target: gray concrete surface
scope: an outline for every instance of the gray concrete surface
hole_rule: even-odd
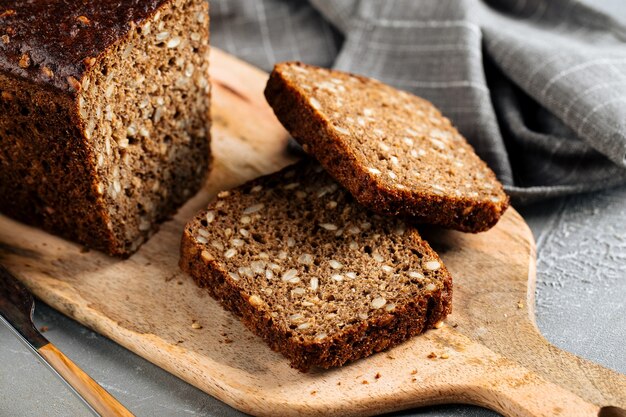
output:
[[[520,210],[529,224],[538,242],[537,322],[544,335],[556,345],[622,373],[626,373],[626,247],[626,187],[544,203]],[[96,334],[38,302],[36,313],[37,326],[49,326],[48,338],[138,416],[234,416],[243,415],[112,342]],[[25,417],[38,416],[61,417],[90,415],[78,400],[4,328],[0,325],[0,416]],[[451,416],[484,417],[498,414],[476,407],[452,405],[404,411],[393,416]]]

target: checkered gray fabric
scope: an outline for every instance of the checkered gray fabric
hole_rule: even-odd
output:
[[[371,76],[432,101],[453,121],[497,174],[517,203],[603,188],[626,182],[626,2],[617,0],[370,0],[211,0],[212,43],[266,70],[281,60],[298,60]]]

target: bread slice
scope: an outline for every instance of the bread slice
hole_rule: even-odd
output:
[[[208,60],[209,47],[208,6],[206,0],[46,1],[5,0],[0,8],[1,39],[0,62],[0,212],[113,255],[128,256],[155,232],[160,222],[168,218],[203,185],[210,162],[210,140]]]
[[[268,343],[272,349],[282,352],[295,368],[304,371],[312,367],[330,368],[367,356],[397,344],[431,327],[444,318],[451,310],[451,277],[438,256],[412,227],[406,226],[402,220],[382,217],[366,211],[317,164],[303,162],[275,174],[258,179],[233,190],[221,193],[218,199],[186,225],[182,239],[180,266],[227,309],[240,316],[244,324]]]
[[[365,77],[310,66],[296,62],[276,64],[265,90],[266,97],[281,122],[306,151],[317,158],[325,169],[361,203],[379,214],[406,216],[417,222],[435,224],[468,232],[480,232],[488,229],[494,225],[508,206],[508,198],[494,174],[475,153],[473,149],[445,117],[428,101]]]

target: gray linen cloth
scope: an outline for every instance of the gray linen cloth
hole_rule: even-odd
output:
[[[211,0],[212,44],[268,71],[279,61],[294,60],[367,75],[430,100],[448,116],[497,174],[516,203],[520,204],[550,197],[600,189],[626,182],[626,1],[518,0]]]

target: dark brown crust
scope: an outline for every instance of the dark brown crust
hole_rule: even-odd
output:
[[[301,340],[295,335],[275,324],[268,310],[249,301],[250,295],[238,283],[229,278],[227,272],[219,261],[202,258],[202,246],[197,243],[193,236],[196,231],[195,226],[205,218],[206,210],[188,222],[183,233],[181,245],[180,268],[192,276],[197,285],[205,289],[226,309],[236,314],[249,329],[262,338],[272,349],[281,353],[289,359],[292,367],[304,372],[315,367],[326,369],[339,366],[394,346],[430,328],[450,314],[452,307],[452,279],[444,265],[441,269],[442,277],[442,288],[426,295],[420,294],[411,301],[397,305],[394,311],[385,314],[372,316],[367,320],[346,328],[334,336],[321,342],[313,342],[308,339]],[[407,238],[418,252],[438,258],[430,246],[413,230]],[[256,184],[258,179],[248,184]]]
[[[452,196],[440,196],[407,190],[392,189],[386,187],[373,176],[366,172],[366,168],[346,143],[338,138],[335,132],[321,115],[311,107],[306,98],[277,71],[278,65],[271,74],[265,90],[266,98],[279,120],[297,141],[301,143],[305,151],[314,156],[331,175],[339,182],[362,204],[368,208],[383,215],[404,216],[417,223],[429,223],[466,232],[474,233],[488,230],[495,225],[510,203],[508,198],[503,192],[504,202],[496,203]],[[494,174],[490,172],[492,181],[500,186]],[[350,74],[361,80],[368,81],[365,77]]]
[[[76,89],[71,78],[80,82],[83,76],[94,63],[90,58],[97,58],[115,42],[124,37],[130,29],[155,13],[168,0],[152,0],[46,1],[11,1],[2,1],[0,8],[0,71],[10,76],[21,78],[48,89],[52,88],[69,93],[75,93]],[[44,68],[49,69],[54,75],[50,78]]]
[[[83,138],[73,101],[68,96],[55,94],[46,90],[32,90],[32,86],[21,80],[10,79],[0,73],[0,85],[4,86],[0,103],[0,113],[12,115],[8,118],[0,117],[0,132],[12,132],[12,134],[4,134],[0,151],[0,195],[11,198],[0,198],[0,212],[28,224],[35,225],[75,241],[79,241],[112,254],[123,255],[111,230],[107,226],[109,215],[102,199],[96,194],[97,178],[92,175],[95,170],[95,157],[90,149],[84,145]],[[23,136],[32,139],[43,126],[47,126],[47,137],[43,140],[22,140],[17,138]],[[31,103],[37,103],[35,112]]]

